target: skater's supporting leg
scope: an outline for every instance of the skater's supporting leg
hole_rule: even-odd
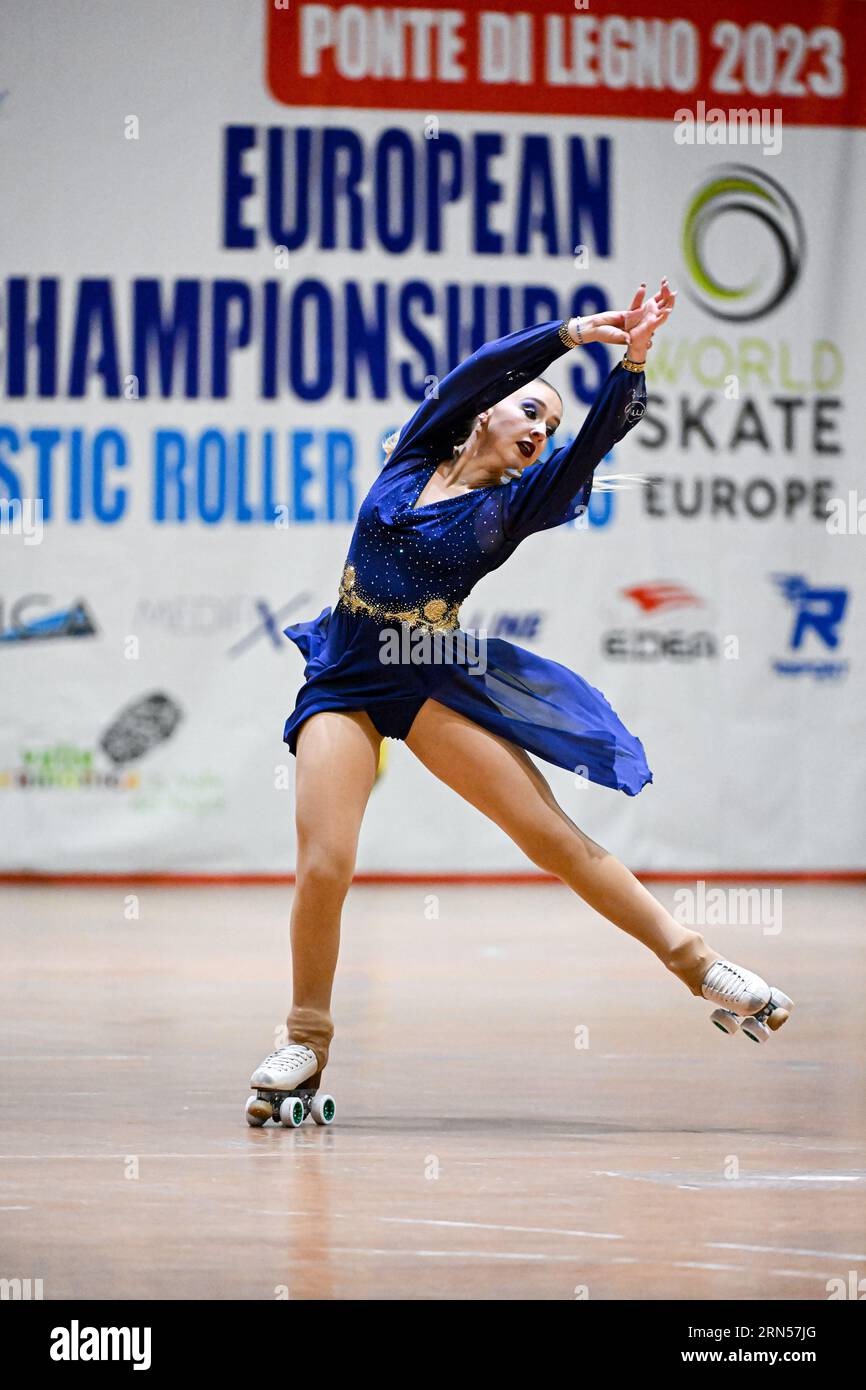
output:
[[[297,742],[295,794],[297,838],[296,884],[291,915],[293,982],[293,1005],[287,1021],[289,1041],[305,1043],[315,1051],[322,1070],[326,1064],[333,1030],[330,1008],[332,987],[339,947],[341,911],[353,874],[361,822],[376,775],[381,739],[365,712],[327,711],[310,716],[301,726]],[[304,1084],[316,1087],[319,1073]]]
[[[559,877],[602,915],[647,946],[696,995],[701,995],[701,985],[711,963],[721,958],[698,933],[679,924],[622,863],[583,833],[557,803],[547,781],[525,751],[430,698],[417,715],[405,743],[427,768],[502,828],[537,866]]]

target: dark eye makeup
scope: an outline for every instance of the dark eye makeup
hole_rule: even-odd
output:
[[[537,417],[538,413],[537,405],[534,401],[530,400],[523,404],[524,412],[528,414],[533,419]],[[547,425],[547,439],[552,437],[555,432],[556,426]]]

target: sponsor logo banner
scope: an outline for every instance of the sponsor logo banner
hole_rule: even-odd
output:
[[[788,648],[796,657],[774,660],[771,665],[777,674],[786,677],[808,676],[820,681],[838,681],[849,675],[850,661],[822,658],[808,653],[823,650],[837,653],[841,647],[843,622],[848,607],[849,591],[843,587],[812,583],[801,575],[774,575],[775,586],[790,606],[791,627],[789,631]]]

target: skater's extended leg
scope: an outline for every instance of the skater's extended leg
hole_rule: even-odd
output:
[[[700,995],[702,983],[711,964],[721,958],[698,933],[678,923],[621,862],[582,832],[558,804],[547,781],[524,750],[430,698],[421,708],[406,740],[407,746],[433,773],[501,827],[537,866],[558,876],[596,910],[647,947],[696,995]]]
[[[353,876],[361,822],[377,771],[381,736],[363,711],[323,711],[303,722],[297,740],[295,794],[297,838],[296,884],[291,915],[293,1001],[288,1020],[289,1041],[306,1043],[317,1055],[320,1073],[326,1064],[333,1030],[330,1008],[332,987],[338,954],[342,906]],[[318,1073],[304,1083],[314,1088],[320,1079]]]

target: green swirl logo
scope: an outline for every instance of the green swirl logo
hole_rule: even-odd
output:
[[[682,243],[685,265],[691,281],[685,286],[691,298],[714,316],[725,320],[747,322],[768,314],[786,298],[799,278],[805,252],[805,237],[802,218],[787,192],[775,180],[746,166],[726,166],[699,187],[685,213]]]

